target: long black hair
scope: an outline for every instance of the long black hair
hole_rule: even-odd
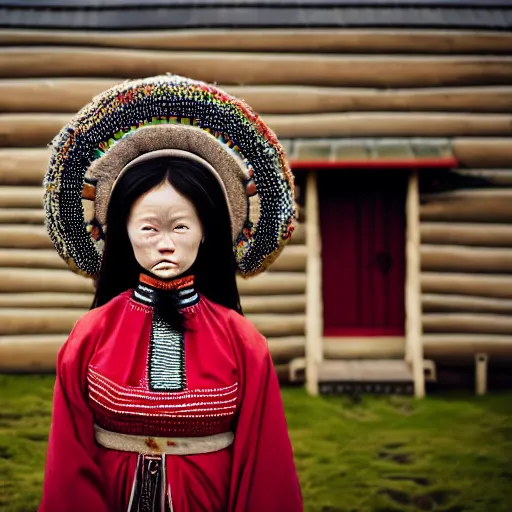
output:
[[[189,272],[194,274],[196,290],[215,302],[241,313],[240,301],[236,281],[236,264],[233,251],[230,217],[224,193],[216,177],[208,170],[194,161],[182,158],[170,157],[162,157],[140,163],[129,170],[117,182],[112,192],[107,213],[107,226],[102,263],[96,282],[96,291],[92,307],[99,307],[124,291],[137,286],[142,268],[136,261],[127,230],[127,222],[133,204],[139,197],[167,181],[180,193],[192,202],[195,207],[203,229],[203,240],[195,262]]]

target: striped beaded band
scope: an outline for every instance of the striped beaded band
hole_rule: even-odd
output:
[[[234,247],[239,273],[246,277],[261,272],[276,258],[292,234],[295,211],[292,175],[282,147],[274,134],[245,103],[210,85],[178,76],[170,75],[125,82],[106,91],[95,98],[66,125],[52,142],[52,156],[44,182],[46,223],[51,238],[59,254],[75,272],[91,277],[96,276],[100,268],[105,232],[105,212],[100,211],[98,196],[110,193],[112,183],[125,165],[146,152],[175,148],[198,154],[217,170],[226,187],[233,225],[239,231],[235,238]]]

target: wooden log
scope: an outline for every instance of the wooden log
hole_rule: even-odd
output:
[[[475,168],[484,167],[495,168],[512,167],[512,138],[455,138],[452,142],[452,148],[455,156],[459,163],[459,167]]]
[[[282,363],[278,364],[275,364],[274,366],[278,379],[280,385],[287,385],[291,384],[290,375],[290,367],[289,363]]]
[[[406,361],[411,364],[414,384],[415,396],[420,398],[425,396],[425,384],[423,366],[423,350],[421,340],[422,335],[421,312],[420,261],[419,203],[419,180],[417,171],[412,171],[409,177],[406,204],[406,215],[407,219],[406,234],[406,277],[405,290],[406,312]]]
[[[512,359],[512,335],[476,334],[444,334],[427,334],[423,336],[423,342],[426,357],[436,359],[455,359],[459,361],[462,358],[473,358],[476,353],[485,353],[492,357],[496,356],[503,360],[508,360]]]
[[[289,138],[315,138],[397,136],[445,137],[462,136],[489,136],[512,135],[512,116],[505,114],[465,114],[443,113],[427,113],[416,112],[412,113],[334,113],[310,115],[276,116],[267,115],[263,118],[268,124],[280,137]],[[23,141],[29,136],[19,133],[18,140]],[[27,145],[31,145],[32,139],[28,138]],[[16,123],[11,123],[12,129],[16,128]]]
[[[0,248],[0,267],[18,267],[59,269],[63,269],[67,268],[66,263],[60,258],[55,250],[13,249],[4,249]],[[0,225],[0,238],[2,231]]]
[[[304,245],[296,245],[292,246],[287,246],[277,260],[269,267],[268,271],[283,271],[304,272],[306,269],[306,262],[308,254],[307,247]]]
[[[487,390],[488,357],[486,353],[480,353],[475,355],[475,390],[477,395],[481,396],[486,394]]]
[[[0,293],[52,292],[79,293],[85,293],[89,294],[94,291],[93,282],[89,279],[77,275],[67,270],[14,269],[10,268],[8,269],[0,268]]]
[[[422,308],[424,313],[444,312],[477,313],[512,314],[512,300],[468,296],[458,295],[428,294],[422,294]]]
[[[26,187],[10,186],[8,187],[0,187],[0,208],[42,208],[43,204],[43,196],[44,192],[43,187]]]
[[[72,308],[84,310],[90,308],[93,300],[93,294],[75,293],[2,293],[0,296],[0,308],[47,308],[51,309],[62,308]]]
[[[318,383],[318,369],[323,357],[323,306],[322,283],[322,264],[321,251],[322,246],[320,224],[320,211],[319,202],[318,179],[316,171],[309,171],[306,177],[306,205],[307,215],[306,224],[308,257],[307,264],[306,326],[305,357],[306,388],[309,394],[314,396],[319,394]]]
[[[45,249],[54,248],[46,229],[44,226],[21,225],[0,225],[0,248],[27,249]]]
[[[243,98],[253,109],[261,114],[287,114],[353,111],[423,111],[446,112],[477,112],[496,113],[512,111],[512,87],[506,86],[436,88],[414,89],[394,89],[382,90],[367,88],[339,88],[298,86],[225,86],[221,84],[220,88],[237,97]],[[39,112],[66,113],[78,111],[96,95],[118,83],[120,80],[85,78],[54,78],[52,79],[24,79],[0,80],[0,112]]]
[[[16,208],[0,208],[0,224],[9,224],[13,225],[26,224],[34,224],[39,225],[43,223],[44,219],[44,211],[36,209]]]
[[[290,361],[295,358],[304,356],[305,341],[303,336],[288,336],[290,337],[268,338],[268,346],[274,363],[277,364]]]
[[[367,87],[425,87],[459,85],[509,85],[512,77],[512,58],[505,56],[438,56],[434,57],[393,55],[385,56],[344,55],[224,52],[193,52],[51,47],[13,47],[4,49],[0,56],[0,78],[54,77],[58,76],[79,77],[133,78],[167,73],[171,70],[177,74],[215,83],[256,85],[265,84],[354,86]]]
[[[430,53],[434,54],[459,53],[509,54],[512,46],[512,38],[508,32],[455,30],[431,30],[344,29],[314,28],[302,29],[216,29],[129,31],[98,31],[32,30],[6,29],[0,30],[0,45],[78,45],[104,47],[187,50],[231,51],[234,47],[241,51],[283,51],[353,53]]]
[[[238,289],[241,295],[277,295],[300,294],[305,293],[306,285],[306,277],[304,273],[294,272],[274,272],[272,273],[265,273],[255,277],[247,279],[241,278],[237,278]]]
[[[432,313],[424,314],[422,318],[423,328],[425,333],[455,333],[508,334],[512,334],[512,317],[505,315],[474,313]]]
[[[309,115],[265,115],[264,120],[282,138],[315,138],[393,136],[450,136],[489,136],[512,135],[512,114],[469,114],[447,113],[416,113],[333,113]],[[70,119],[70,114],[39,114],[0,114],[0,147],[27,147],[47,145]]]
[[[50,152],[48,149],[30,148],[22,149],[0,148],[0,185],[36,185],[41,187],[44,176],[47,169],[50,156]]]
[[[422,222],[420,226],[422,244],[446,244],[474,246],[501,247],[512,247],[512,226],[505,224],[470,224],[439,222]]]
[[[481,272],[490,273],[505,273],[512,272],[512,249],[498,248],[467,247],[454,245],[421,245],[421,269],[427,271]]]
[[[497,187],[512,187],[512,169],[473,169],[469,170],[465,169],[458,169],[451,172],[464,177],[474,178],[486,181],[490,186]]]
[[[305,318],[304,314],[285,314],[281,313],[275,314],[265,314],[251,314],[246,316],[265,337],[274,337],[276,338],[286,336],[304,336],[305,326]]]
[[[289,243],[291,245],[302,245],[306,243],[306,229],[301,216],[298,222],[296,222],[294,231]]]
[[[332,337],[323,339],[323,351],[325,359],[374,359],[378,358],[387,359],[400,359],[404,358],[405,352],[405,337],[357,337],[353,338],[347,337],[340,338]]]
[[[0,308],[0,335],[46,334],[67,334],[71,331],[77,320],[88,310],[78,309],[58,309]]]
[[[422,293],[466,295],[494,298],[512,298],[512,276],[508,275],[481,275],[458,273],[445,273],[423,272],[421,276]]]
[[[272,296],[241,296],[241,302],[244,314],[271,313],[304,313],[306,306],[306,299],[305,295],[277,295]]]
[[[67,339],[67,335],[60,335],[53,334],[49,335],[0,336],[0,371],[5,372],[41,372],[54,371],[56,364],[56,356],[58,351]]]
[[[494,189],[469,189],[439,194],[423,195],[421,199],[420,215],[422,220],[431,221],[455,221],[478,222],[512,222],[512,190]]]
[[[0,336],[0,372],[13,371],[23,372],[32,371],[54,371],[57,352],[67,339],[67,335],[57,334],[33,335],[16,335]],[[286,364],[292,359],[304,354],[304,337],[290,337],[288,338],[269,339],[268,344],[274,362],[278,364]]]

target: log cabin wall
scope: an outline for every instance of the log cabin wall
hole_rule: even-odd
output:
[[[254,6],[204,9],[189,2],[187,6],[159,6],[158,16],[143,4],[121,9],[111,0],[104,10],[79,2],[85,9],[53,2],[29,9],[20,2],[0,2],[0,160],[0,369],[52,369],[56,351],[76,320],[91,304],[92,283],[69,272],[53,251],[43,226],[41,182],[50,152],[44,147],[75,112],[97,93],[124,79],[171,72],[209,81],[246,100],[266,120],[284,142],[294,162],[313,158],[299,142],[335,143],[347,141],[408,139],[445,140],[462,167],[503,176],[512,168],[512,38],[509,6],[502,2],[487,2],[485,6],[431,9],[427,7],[375,6],[357,10],[341,0],[317,9],[309,5],[308,17],[291,5],[309,2],[284,2],[281,10]],[[432,345],[432,336],[446,335],[456,328],[431,300],[446,300],[449,284],[464,272],[493,289],[509,290],[484,302],[489,314],[480,324],[506,330],[506,318],[496,324],[495,316],[509,311],[506,300],[512,286],[501,276],[507,272],[505,249],[475,247],[465,268],[444,261],[468,261],[466,238],[429,240],[427,230],[441,227],[442,216],[428,219],[429,205],[422,206],[423,305],[426,348]],[[278,366],[304,354],[306,262],[305,228],[300,223],[291,245],[266,275],[239,283],[245,312],[268,338],[274,359]],[[482,204],[496,204],[485,195],[475,200],[476,191],[457,191],[452,201],[475,213],[472,217],[451,219],[450,223],[469,220],[491,222],[497,240],[510,240],[506,222],[512,219],[483,213]],[[331,161],[353,157],[344,147],[318,157]],[[499,277],[479,273],[499,259]],[[429,283],[443,272],[444,290],[430,288]],[[457,242],[462,259],[442,256]],[[485,226],[479,231],[484,240],[492,238]],[[508,191],[500,188],[504,211]],[[475,10],[485,8],[486,16],[475,15]],[[494,334],[504,340],[504,330]]]

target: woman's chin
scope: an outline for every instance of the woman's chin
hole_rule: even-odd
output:
[[[179,276],[181,273],[178,267],[172,266],[174,267],[156,268],[152,269],[151,272],[155,277],[162,279],[171,279]]]

